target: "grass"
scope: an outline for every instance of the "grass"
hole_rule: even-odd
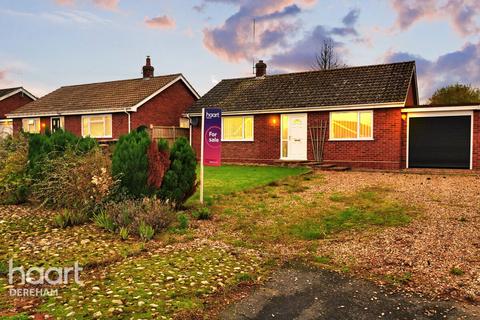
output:
[[[311,241],[334,237],[343,231],[402,226],[410,222],[415,213],[413,208],[389,199],[387,195],[391,191],[382,187],[366,188],[353,193],[340,193],[326,194],[314,191],[315,185],[323,183],[322,177],[318,175],[312,175],[305,179],[298,177],[292,177],[277,183],[243,194],[236,194],[221,200],[214,208],[215,214],[220,216],[223,223],[221,238],[233,244],[238,244],[239,239],[244,242],[244,247],[262,248],[266,245],[274,246],[280,244],[289,246],[298,241]],[[304,245],[303,251],[308,250]],[[275,193],[275,197],[270,196]]]
[[[226,195],[274,183],[279,180],[292,176],[300,175],[309,171],[309,169],[301,167],[285,167],[263,166],[250,166],[224,165],[220,167],[205,167],[205,178],[204,195],[207,200],[219,195]],[[198,191],[191,200],[198,200],[199,196]]]

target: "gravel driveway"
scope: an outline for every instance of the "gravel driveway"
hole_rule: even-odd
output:
[[[373,233],[347,233],[335,241],[320,244],[317,255],[331,255],[336,262],[350,265],[353,272],[357,272],[365,276],[379,277],[408,275],[409,279],[404,285],[404,289],[441,296],[448,296],[474,303],[480,303],[480,175],[433,175],[371,172],[358,172],[330,173],[324,173],[326,183],[311,186],[309,192],[323,192],[327,194],[335,192],[353,192],[365,187],[376,186],[388,188],[387,197],[421,208],[422,215],[416,218],[407,227],[389,228]]]

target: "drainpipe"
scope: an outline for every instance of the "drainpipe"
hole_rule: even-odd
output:
[[[131,116],[129,112],[128,113],[127,109],[126,107],[124,112],[128,115],[128,133],[132,132],[131,131]]]
[[[188,113],[187,116],[186,114],[188,121],[189,119],[189,138],[190,146],[192,146],[192,126],[191,119]]]

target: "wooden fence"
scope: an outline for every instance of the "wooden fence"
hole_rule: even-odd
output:
[[[171,126],[151,126],[149,132],[150,130],[150,135],[151,139],[157,141],[161,139],[164,139],[168,141],[169,145],[172,145],[175,140],[181,137],[185,137],[189,141],[189,128],[183,128]]]

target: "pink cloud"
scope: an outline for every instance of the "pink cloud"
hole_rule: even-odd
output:
[[[5,70],[0,70],[0,80],[4,80],[6,77],[7,71]]]
[[[245,59],[251,59],[254,53],[258,55],[265,55],[281,49],[282,47],[287,45],[287,40],[298,32],[301,22],[298,18],[304,7],[313,5],[315,0],[303,0],[299,1],[289,0],[265,0],[261,1],[239,0],[206,0],[204,4],[212,2],[223,2],[238,6],[238,10],[234,14],[227,18],[223,24],[218,26],[207,28],[203,30],[204,37],[203,43],[206,48],[213,53],[223,59],[234,62]],[[254,17],[256,20],[256,39],[255,43],[253,42],[252,31],[252,21]]]
[[[55,0],[56,3],[60,5],[74,5],[75,1],[76,0]]]
[[[452,26],[460,35],[465,36],[472,35],[480,32],[480,26],[478,20],[480,13],[480,1],[476,0],[424,0],[420,1],[408,0],[390,0],[391,5],[397,14],[397,18],[395,24],[395,28],[402,30],[406,30],[416,23],[422,20],[447,19]]]
[[[118,9],[118,5],[120,0],[92,0],[93,3],[97,6],[103,9],[107,10],[111,10],[113,11]],[[55,2],[59,5],[67,5],[71,6],[76,4],[76,0],[55,0]]]
[[[119,0],[93,0],[94,4],[104,9],[109,10],[116,10],[118,7]]]
[[[164,16],[160,16],[149,19],[147,16],[145,19],[145,23],[148,27],[153,28],[167,29],[175,27],[176,23],[174,19],[167,16],[168,15],[162,15]]]

